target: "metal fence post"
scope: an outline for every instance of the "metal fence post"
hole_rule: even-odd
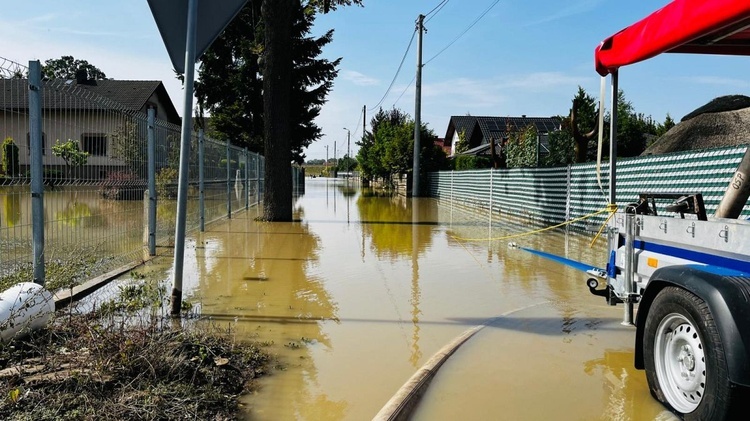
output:
[[[232,208],[231,207],[231,169],[230,148],[230,144],[227,140],[226,147],[226,175],[227,179],[226,183],[227,203],[227,218],[231,219]]]
[[[42,126],[42,93],[41,66],[39,61],[29,61],[29,134],[30,138],[32,215],[33,258],[34,282],[41,285],[45,284],[44,229],[43,175]]]
[[[205,202],[204,179],[204,133],[203,128],[199,130],[198,138],[199,148],[198,147],[199,159],[199,216],[199,226],[200,232],[205,232]]]
[[[494,171],[491,167],[490,172],[489,195],[489,208],[490,216],[492,212],[493,200],[493,179]]]
[[[149,193],[148,224],[148,240],[149,256],[156,256],[156,225],[157,203],[156,190],[155,171],[156,173],[155,156],[156,152],[154,131],[155,129],[155,108],[148,108],[147,130],[148,160],[148,189]]]
[[[572,193],[571,195],[572,185],[572,166],[568,164],[567,169],[566,195],[566,207],[565,220],[567,221],[571,219],[571,199]]]
[[[260,173],[260,155],[256,153],[255,155],[255,159],[256,191],[256,204],[260,204],[260,192],[261,188]]]
[[[244,179],[245,193],[245,210],[249,209],[249,154],[248,149],[246,146],[244,150],[245,164]]]

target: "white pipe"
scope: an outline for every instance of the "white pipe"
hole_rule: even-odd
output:
[[[46,290],[40,285],[30,282],[23,282],[12,287],[0,294],[0,341],[7,342],[18,334],[24,334],[30,330],[42,328],[48,323],[55,309],[55,305],[52,293]]]

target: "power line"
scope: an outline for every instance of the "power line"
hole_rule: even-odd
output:
[[[415,75],[402,92],[393,104],[393,108],[396,105],[406,92],[411,86],[413,82],[414,82],[416,78],[416,73]]]
[[[440,55],[457,41],[471,29],[493,8],[498,4],[500,0],[495,0],[492,4],[481,13],[469,26],[454,39],[446,46],[431,58],[424,63],[425,66]]]
[[[395,75],[385,93],[379,102],[374,106],[369,108],[374,110],[378,108],[382,104],[392,88],[401,70],[405,60],[412,45],[416,34],[416,28],[412,34],[412,35],[407,48],[404,54],[398,67]]]
[[[449,0],[442,0],[441,3],[436,6],[429,12],[424,15],[425,17],[426,18],[430,16],[434,11],[436,15],[438,12],[439,14],[440,9],[446,5]]]

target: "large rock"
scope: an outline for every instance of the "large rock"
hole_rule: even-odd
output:
[[[641,155],[660,154],[698,149],[705,149],[750,144],[750,108],[734,108],[746,103],[750,105],[750,98],[737,95],[725,97],[720,97],[697,109],[683,118],[682,122],[676,125],[645,150]]]

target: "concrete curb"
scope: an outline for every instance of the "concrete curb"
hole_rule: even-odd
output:
[[[372,421],[404,421],[410,418],[420,399],[441,366],[463,344],[485,327],[502,318],[527,309],[549,303],[549,300],[520,308],[504,313],[500,316],[486,320],[485,322],[466,331],[444,346],[436,353],[413,375],[407,381],[382,408],[374,417]]]
[[[108,283],[116,277],[146,263],[149,260],[143,260],[130,263],[92,279],[71,289],[64,290],[54,294],[55,310],[63,308],[75,301],[82,299]]]

